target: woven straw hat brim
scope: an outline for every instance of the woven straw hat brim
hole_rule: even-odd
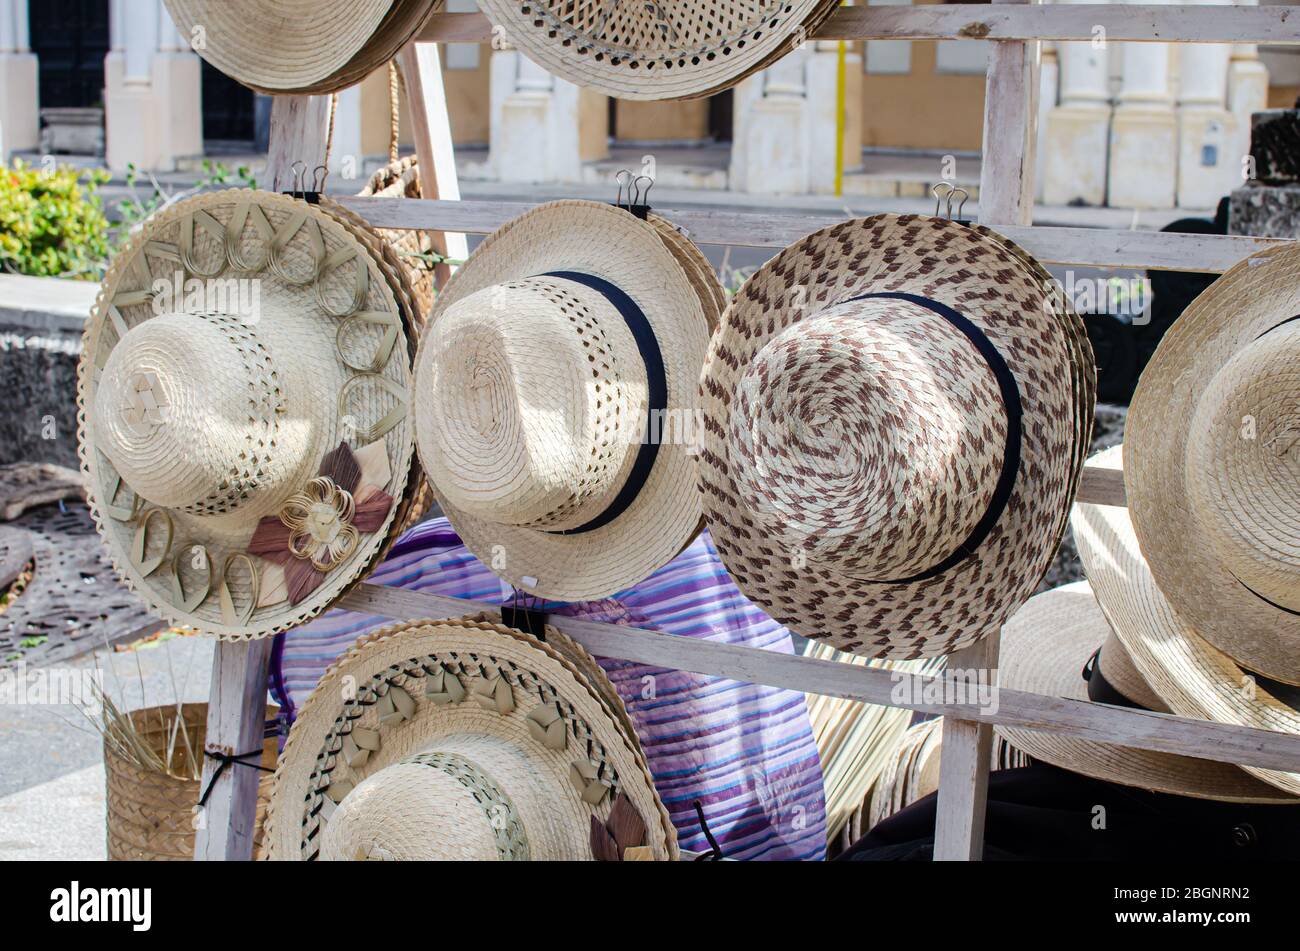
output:
[[[370,250],[372,258],[387,278],[390,287],[402,306],[408,330],[408,356],[413,360],[423,322],[420,297],[413,285],[411,271],[403,262],[396,249],[388,239],[387,232],[371,229],[363,218],[322,194],[316,203],[320,210],[343,224],[353,236]],[[423,477],[417,454],[412,453],[409,486],[403,509],[398,515],[384,551],[406,530],[420,523],[434,502],[433,492]]]
[[[1202,293],[1167,331],[1141,377],[1132,400],[1125,428],[1125,484],[1136,535],[1155,579],[1175,609],[1200,636],[1247,668],[1279,681],[1300,685],[1300,616],[1269,603],[1244,588],[1204,536],[1189,502],[1188,481],[1206,475],[1185,470],[1189,440],[1206,437],[1190,432],[1197,401],[1215,375],[1237,352],[1300,313],[1300,251],[1287,247],[1262,252],[1238,263]],[[1273,509],[1263,494],[1242,486],[1251,506],[1277,526],[1276,535],[1290,534],[1290,565],[1294,572],[1300,511],[1284,507]],[[1261,442],[1266,438],[1265,426],[1290,426],[1300,394],[1292,380],[1291,392],[1276,394],[1276,403],[1257,407]],[[1289,458],[1279,455],[1275,463],[1294,478],[1300,475],[1293,449]],[[1235,418],[1222,423],[1234,432],[1243,422]]]
[[[658,340],[665,364],[669,408],[692,410],[699,405],[696,384],[709,336],[704,307],[691,281],[654,227],[613,206],[587,201],[560,201],[536,207],[487,237],[443,289],[428,321],[416,360],[417,443],[427,473],[435,448],[426,442],[420,416],[431,412],[428,386],[428,333],[448,307],[469,295],[491,286],[559,270],[573,270],[601,277],[616,285],[641,307]],[[676,556],[697,535],[701,520],[697,464],[690,445],[667,441],[660,445],[654,466],[641,491],[626,510],[604,526],[573,536],[490,521],[461,511],[433,484],[440,505],[467,547],[486,564],[504,565],[493,569],[513,586],[546,598],[569,601],[604,598],[643,579]]]
[[[166,6],[177,28],[215,68],[246,85],[269,92],[298,91],[323,80],[347,66],[400,5],[388,0],[166,0]]]
[[[1064,515],[1075,488],[1091,418],[1090,355],[1079,343],[1075,319],[1026,264],[1027,253],[1010,253],[1006,239],[995,240],[947,219],[885,215],[846,222],[814,233],[774,257],[751,278],[733,300],[712,340],[701,381],[705,420],[701,472],[706,517],[721,557],[743,591],[777,620],[801,633],[854,653],[903,659],[946,653],[979,639],[1010,615],[1032,591],[1050,563],[1064,529]],[[734,475],[745,463],[732,457],[729,441],[731,406],[741,374],[768,340],[799,321],[863,292],[913,292],[951,306],[983,330],[1001,353],[1019,386],[1026,421],[1019,472],[1007,507],[976,555],[932,579],[915,583],[885,584],[861,581],[812,563],[796,569],[770,526],[759,526],[737,491]],[[802,309],[789,306],[791,287],[806,287],[810,298]]]
[[[1270,694],[1264,686],[1250,683],[1249,675],[1229,657],[1205,640],[1162,592],[1140,549],[1127,508],[1081,504],[1075,506],[1071,523],[1084,568],[1099,605],[1143,678],[1176,715],[1290,733],[1300,733],[1300,713]],[[1300,795],[1300,774],[1242,766],[1245,771],[1282,790]],[[1094,455],[1089,465],[1120,470],[1123,446]]]
[[[758,7],[730,2],[711,5],[698,0],[676,3],[668,7],[625,4],[612,7],[590,0],[575,6],[529,0],[482,0],[481,9],[527,57],[567,81],[623,99],[642,100],[699,98],[726,89],[806,37],[806,23],[838,5],[832,0],[800,0]],[[664,42],[661,34],[666,28],[674,31],[673,42]]]
[[[715,330],[727,305],[727,298],[716,272],[699,247],[667,219],[652,213],[647,215],[646,220],[659,234],[667,248],[685,272],[700,301],[709,334]]]
[[[395,58],[405,46],[418,36],[429,21],[442,8],[443,0],[395,0],[389,16],[362,49],[342,68],[321,81],[293,91],[299,94],[323,95],[340,91],[354,85]]]
[[[648,844],[657,860],[677,859],[676,835],[667,812],[654,789],[644,754],[626,716],[612,714],[609,704],[616,694],[593,684],[605,679],[593,661],[579,667],[546,643],[478,616],[460,619],[406,622],[365,635],[327,670],[303,706],[285,744],[276,773],[264,834],[269,858],[283,860],[315,859],[326,825],[328,786],[335,783],[354,785],[413,754],[438,748],[440,741],[457,742],[476,735],[507,741],[553,782],[554,801],[562,804],[544,822],[548,828],[527,830],[537,859],[561,857],[536,853],[540,842],[564,843],[568,850],[589,843],[591,818],[606,821],[614,796],[608,795],[594,808],[584,803],[569,778],[575,761],[587,760],[589,735],[592,760],[605,763],[604,776],[615,776],[618,791],[626,794],[648,829]],[[526,717],[538,706],[553,708],[555,699],[570,714],[565,748],[549,748],[530,734]],[[379,746],[355,769],[339,753],[345,736],[358,727],[377,731]],[[508,686],[512,709],[502,713],[478,703],[472,693],[500,672]],[[378,698],[396,686],[414,701],[408,718],[381,723]],[[435,673],[455,674],[465,698],[438,703],[426,695]],[[581,849],[573,858],[591,858],[589,846]],[[515,801],[522,814],[533,805]]]
[[[999,685],[1005,688],[1082,701],[1088,701],[1087,685],[1081,671],[1095,651],[1111,636],[1110,628],[1087,582],[1076,582],[1032,597],[1003,627],[999,663]],[[1035,759],[1095,778],[1152,791],[1211,800],[1260,803],[1297,803],[1296,799],[1257,779],[1237,766],[1171,754],[1147,751],[1042,732],[995,726],[995,730],[1014,746]]]
[[[150,218],[112,262],[86,327],[78,373],[78,448],[91,511],[114,564],[125,583],[165,619],[227,639],[257,638],[288,629],[321,613],[353,586],[380,557],[408,515],[415,486],[414,424],[404,410],[411,389],[412,313],[367,238],[313,207],[274,193],[232,189],[200,195],[179,203]],[[213,280],[258,280],[262,308],[276,315],[255,325],[257,335],[284,379],[287,369],[302,391],[284,390],[288,404],[278,423],[313,431],[314,456],[294,461],[295,484],[301,488],[316,475],[325,455],[344,441],[360,449],[358,435],[390,416],[394,425],[375,436],[387,458],[388,480],[381,488],[394,501],[378,530],[361,534],[355,551],[329,571],[320,585],[297,604],[268,600],[268,587],[258,585],[264,603],[245,617],[253,593],[246,562],[238,561],[228,585],[235,616],[233,624],[222,605],[221,582],[228,559],[245,552],[268,503],[212,518],[154,505],[133,495],[129,484],[117,485],[117,473],[99,447],[92,410],[105,361],[120,339],[118,324],[134,329],[154,315],[147,291],[157,280],[172,282],[177,271],[188,274],[176,256],[183,231],[194,221],[192,261],[204,269],[217,268]],[[225,227],[239,209],[259,207],[272,230],[279,231],[304,211],[321,229],[326,255],[356,249],[369,278],[362,310],[393,314],[394,346],[376,375],[352,387],[343,413],[339,402],[362,374],[345,366],[335,344],[341,321],[322,309],[311,286],[293,286],[268,267],[236,271],[226,259],[222,240],[203,228],[203,221]],[[147,573],[135,557],[136,534],[147,517],[154,521],[142,529],[148,560],[201,545],[205,552],[198,568],[185,558],[175,560],[182,587],[178,598],[167,564]],[[349,330],[348,354],[355,363],[378,351],[386,329],[363,326]],[[304,274],[310,241],[303,226],[285,244],[281,256],[290,275]],[[245,262],[262,262],[267,245],[249,217],[236,246]],[[350,289],[327,276],[326,301],[337,311],[344,309]],[[186,606],[207,581],[209,591],[199,604]],[[273,567],[253,557],[261,580]],[[166,531],[158,510],[172,521],[172,532]],[[141,504],[124,513],[127,498]]]

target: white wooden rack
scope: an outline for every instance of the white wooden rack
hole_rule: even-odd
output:
[[[1047,263],[1220,272],[1279,241],[1266,239],[1031,226],[1040,41],[1094,41],[1257,43],[1300,45],[1300,8],[1262,6],[1029,4],[1020,0],[994,0],[997,5],[865,6],[839,9],[812,37],[821,40],[988,40],[994,45],[988,58],[979,218]],[[935,858],[964,860],[980,858],[992,725],[998,724],[1272,770],[1300,771],[1300,736],[1001,689],[996,712],[967,706],[899,702],[894,672],[559,617],[552,622],[596,655],[944,715]],[[528,208],[528,203],[460,201],[436,42],[491,42],[492,26],[481,14],[442,13],[400,56],[407,84],[425,199],[347,198],[342,202],[377,227],[435,231],[437,246],[455,259],[465,256],[465,233],[487,233]],[[219,643],[213,668],[207,749],[233,755],[261,747],[270,639]],[[655,207],[700,244],[779,248],[840,219],[836,216],[754,214]],[[217,778],[196,842],[195,859],[247,859],[251,856],[258,773],[232,768]],[[325,161],[328,111],[326,97],[277,97],[273,105],[268,180],[289,180],[295,160],[313,167]],[[362,583],[340,602],[343,608],[400,619],[449,617],[501,607]],[[1085,468],[1079,499],[1099,504],[1124,505],[1123,482],[1115,473]],[[993,635],[949,657],[951,666],[967,670],[997,667],[998,637]],[[919,699],[929,678],[909,674],[915,688],[906,695]],[[209,760],[203,783],[211,782],[216,763]]]

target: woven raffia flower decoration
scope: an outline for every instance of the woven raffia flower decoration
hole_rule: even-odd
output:
[[[328,572],[356,551],[360,536],[354,525],[350,524],[355,513],[355,504],[351,493],[339,487],[329,477],[319,476],[311,481],[306,490],[295,495],[285,502],[279,517],[283,524],[290,529],[289,550],[294,557],[310,561],[317,569]]]
[[[344,442],[323,458],[318,474],[304,490],[293,495],[283,505],[278,515],[262,518],[249,544],[249,552],[282,566],[290,603],[297,604],[323,583],[327,574],[342,564],[358,549],[361,534],[376,532],[383,526],[394,500],[379,486],[387,483],[389,475],[384,464],[372,470],[367,464],[372,460],[386,462],[386,456],[372,445],[355,454]]]

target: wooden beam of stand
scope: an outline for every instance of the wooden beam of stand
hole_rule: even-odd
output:
[[[214,654],[204,752],[228,757],[256,752],[260,764],[265,718],[270,637],[249,641],[218,641]],[[205,755],[200,789],[209,790],[206,804],[197,819],[194,859],[246,861],[252,858],[259,770],[247,766],[230,764],[221,769],[219,761]],[[325,163],[329,97],[277,97],[273,100],[267,175],[269,187],[286,190],[292,187],[292,165],[300,160],[310,169]]]
[[[943,720],[933,857],[935,861],[979,861],[982,857],[988,778],[991,766],[992,726],[945,715]],[[995,683],[999,636],[990,637],[952,653],[947,660],[948,669],[981,678],[973,682]]]
[[[432,200],[458,200],[460,196],[450,124],[438,49],[435,43],[412,42],[401,51],[400,62],[406,87],[418,162],[422,197]],[[433,235],[434,250],[442,256],[463,261],[468,255],[468,245],[465,233],[441,231]],[[454,269],[444,262],[434,268],[435,286],[441,289]]]
[[[1295,242],[1286,239],[1063,227],[1031,227],[1004,224],[991,226],[1043,262],[1093,266],[1103,268],[1135,268],[1222,273],[1250,255]],[[818,230],[842,222],[854,212],[827,214],[772,213],[705,208],[655,206],[654,211],[681,228],[696,244],[781,249]],[[436,201],[340,195],[337,200],[377,228],[429,230],[451,229],[486,235],[539,203],[486,200]],[[595,199],[608,200],[608,193]]]
[[[966,719],[1223,762],[1300,772],[1300,736],[998,688],[993,704],[949,703],[943,679],[727,644],[555,615],[548,620],[594,655],[759,684]],[[404,620],[459,617],[482,612],[499,618],[501,605],[364,583],[343,597],[337,607],[363,614]]]

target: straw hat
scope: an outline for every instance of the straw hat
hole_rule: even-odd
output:
[[[410,384],[409,297],[395,288],[375,249],[343,223],[301,201],[266,192],[227,189],[180,202],[149,219],[109,270],[87,326],[78,376],[79,449],[92,512],[121,577],[163,617],[227,638],[259,637],[286,629],[323,611],[367,570],[407,515],[414,479],[413,425],[406,412]]]
[[[1121,642],[1111,630],[1086,580],[1035,595],[1004,625],[1000,647],[999,686],[1056,697],[1134,707],[1165,713],[1170,711],[1141,676]],[[1140,750],[1043,732],[995,726],[997,733],[1032,758],[1098,779],[1148,790],[1198,798],[1240,802],[1293,803],[1297,800],[1232,765],[1178,755]]]
[[[623,99],[642,100],[699,98],[724,90],[798,45],[839,5],[835,0],[796,0],[751,4],[678,0],[667,7],[650,4],[609,4],[588,0],[574,5],[543,0],[482,0],[480,8],[528,58],[568,81]]]
[[[265,842],[272,859],[484,859],[489,860],[676,859],[675,831],[654,788],[637,738],[610,684],[593,661],[573,662],[581,649],[548,626],[545,642],[480,617],[407,622],[367,635],[330,667],[302,708],[281,755],[266,821]]]
[[[1143,678],[1174,714],[1288,733],[1300,733],[1300,691],[1248,672],[1208,641],[1163,592],[1143,556],[1127,508],[1079,504],[1072,515],[1073,531],[1089,581],[1104,614]],[[1281,790],[1300,795],[1300,774],[1242,766],[1245,770]],[[1119,470],[1124,447],[1116,447],[1091,458],[1090,465]]]
[[[213,66],[244,85],[268,94],[322,94],[345,89],[393,58],[441,6],[441,0],[163,0],[175,24],[194,50]]]
[[[1092,416],[1091,351],[1080,343],[1081,327],[1017,249],[950,220],[883,215],[846,222],[814,233],[765,263],[734,299],[710,345],[701,385],[705,420],[701,468],[705,513],[720,555],[743,592],[784,625],[845,650],[879,657],[912,658],[950,652],[993,631],[1033,591],[1057,548],[1081,467]]]
[[[1289,247],[1257,254],[1233,267],[1196,299],[1166,333],[1141,378],[1132,401],[1126,428],[1125,482],[1138,542],[1163,593],[1198,634],[1245,668],[1278,681],[1300,686],[1300,388],[1296,373],[1300,355],[1300,250]]]
[[[696,385],[708,338],[707,305],[695,287],[713,274],[687,273],[656,227],[610,205],[566,200],[534,208],[489,236],[445,287],[427,321],[416,362],[416,430],[420,457],[443,510],[470,550],[510,584],[547,598],[586,601],[604,597],[643,579],[678,554],[698,531],[701,515],[695,458]]]

